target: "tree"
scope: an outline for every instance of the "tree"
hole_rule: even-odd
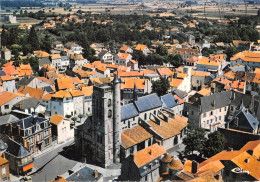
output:
[[[42,49],[47,52],[50,53],[52,47],[51,43],[50,36],[49,34],[46,34],[43,41],[42,42]]]
[[[81,121],[81,120],[83,117],[82,113],[81,115],[80,113],[78,116],[80,119],[80,123]]]
[[[202,148],[203,150],[204,143],[206,140],[205,136],[205,132],[204,129],[203,129],[198,126],[193,124],[190,124],[188,125],[187,134],[183,140],[183,145],[184,143],[185,147],[184,153],[187,154],[192,154],[196,151],[202,153]]]
[[[70,119],[74,121],[74,126],[76,121],[77,121],[77,117],[73,117]]]
[[[6,29],[5,29],[3,25],[3,29],[1,35],[1,46],[7,46],[8,37]]]
[[[29,63],[32,69],[35,74],[39,72],[39,61],[37,57],[30,57],[32,58],[28,58],[24,60],[23,61],[24,64],[28,64]]]
[[[162,56],[164,56],[168,55],[168,51],[167,47],[163,46],[164,45],[159,45],[156,49],[156,53]]]
[[[213,51],[210,49],[206,47],[204,47],[201,52],[202,52],[202,55],[206,57],[209,57],[210,54],[213,54]]]
[[[225,138],[219,131],[215,131],[215,132],[209,134],[208,137],[208,138],[204,144],[202,152],[204,156],[208,158],[211,157],[224,150],[225,142],[226,142]]]
[[[183,60],[181,56],[179,55],[181,54],[174,54],[176,55],[170,54],[167,58],[167,62],[174,66],[174,67],[178,67],[183,64]]]
[[[39,40],[34,26],[32,26],[32,27],[29,34],[28,39],[28,43],[31,44],[33,50],[38,50],[39,48]]]
[[[159,94],[157,95],[160,96],[165,95],[168,91],[170,87],[170,85],[168,79],[164,77],[161,77],[160,80],[153,81],[152,84],[152,92]]]

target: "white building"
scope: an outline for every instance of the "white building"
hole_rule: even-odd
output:
[[[57,137],[57,143],[59,144],[67,141],[72,138],[74,138],[74,128],[72,127],[70,127],[70,119],[69,121],[66,117],[59,115],[55,114],[50,117],[50,121],[52,125],[52,131],[53,137]]]

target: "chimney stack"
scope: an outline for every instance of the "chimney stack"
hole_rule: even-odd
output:
[[[98,171],[96,170],[95,169],[93,174],[94,178],[97,178],[98,176]]]
[[[195,161],[192,161],[192,171],[190,171],[194,174],[198,172],[199,170],[199,163]]]

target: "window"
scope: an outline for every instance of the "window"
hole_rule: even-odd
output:
[[[111,99],[108,99],[108,107],[112,106],[111,105]]]
[[[228,110],[227,109],[227,107],[224,107],[224,111]]]
[[[217,121],[217,117],[215,117],[215,121]]]
[[[232,107],[231,105],[231,111],[235,110],[234,109],[233,105]]]
[[[145,120],[147,120],[147,114],[145,112],[144,119]]]
[[[209,120],[207,120],[207,124],[209,124]]]
[[[108,118],[111,118],[112,116],[112,110],[108,110]]]
[[[221,120],[221,116],[219,116],[219,120]]]
[[[213,115],[213,111],[211,111],[210,114],[211,117]]]
[[[219,112],[221,112],[221,108],[220,107]]]
[[[32,130],[30,129],[26,130],[28,131],[28,135],[31,135],[32,134]]]
[[[203,117],[206,117],[206,113],[205,114],[204,112]]]
[[[5,110],[6,109],[9,109],[9,105],[4,105]]]
[[[2,175],[5,175],[6,173],[6,168],[4,166],[2,169]]]

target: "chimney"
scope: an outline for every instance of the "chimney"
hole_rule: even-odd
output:
[[[152,150],[150,149],[148,153],[150,154],[148,155],[152,155]]]
[[[194,174],[198,172],[199,170],[199,163],[195,161],[192,161],[192,171],[190,171]]]
[[[12,123],[10,123],[9,126],[9,131],[11,135],[12,133]]]
[[[98,171],[96,170],[95,169],[93,174],[94,178],[97,178],[98,176]]]
[[[232,147],[228,147],[228,151],[233,151],[233,148]]]

